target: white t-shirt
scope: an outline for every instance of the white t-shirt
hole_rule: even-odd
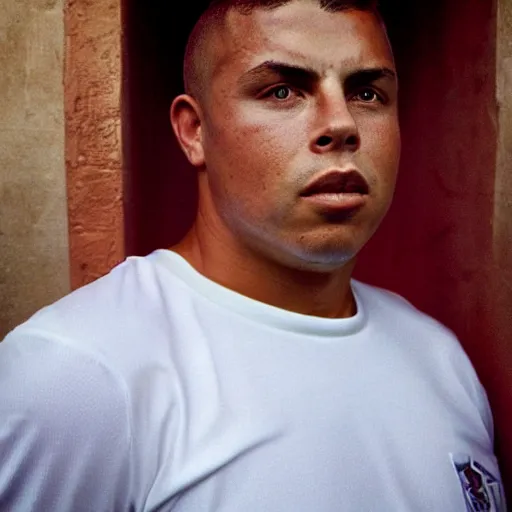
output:
[[[47,307],[9,334],[0,347],[0,512],[110,512],[114,511],[239,512],[459,512],[475,510],[505,511],[497,462],[493,453],[493,425],[486,395],[468,358],[451,332],[395,294],[352,280],[352,286],[357,302],[357,315],[347,319],[329,319],[292,313],[245,297],[202,276],[179,255],[162,249],[144,258],[129,258],[106,276]],[[483,508],[488,501],[496,508]]]

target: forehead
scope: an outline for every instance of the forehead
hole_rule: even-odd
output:
[[[370,67],[394,67],[392,52],[384,29],[379,19],[373,13],[354,10],[328,12],[322,9],[316,2],[302,1],[293,1],[288,4],[272,10],[256,9],[249,15],[244,15],[233,9],[229,12],[212,48],[213,52],[213,77],[240,74],[267,60],[284,61],[313,68],[321,75],[334,71],[341,75],[345,73],[349,74],[358,69]]]

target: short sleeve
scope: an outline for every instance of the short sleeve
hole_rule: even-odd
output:
[[[119,381],[107,367],[94,357],[60,340],[18,328],[0,344],[0,510],[15,512],[47,511],[58,512],[106,512],[131,510],[130,481],[130,425],[125,396]]]

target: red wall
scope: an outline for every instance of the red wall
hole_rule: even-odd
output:
[[[359,262],[357,275],[361,278],[395,290],[405,295],[416,304],[456,330],[471,345],[475,336],[475,319],[485,308],[486,273],[492,257],[492,226],[497,140],[495,89],[495,17],[491,2],[464,2],[464,8],[457,8],[456,2],[448,2],[442,9],[435,9],[430,2],[422,7],[415,7],[410,28],[396,36],[397,56],[401,85],[400,99],[403,146],[401,170],[394,203],[379,232],[366,248]],[[407,46],[397,44],[407,41]]]

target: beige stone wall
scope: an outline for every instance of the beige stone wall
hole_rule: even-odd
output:
[[[43,306],[59,298],[69,290],[69,276],[64,156],[63,85],[63,0],[0,0],[0,340],[12,328]]]

